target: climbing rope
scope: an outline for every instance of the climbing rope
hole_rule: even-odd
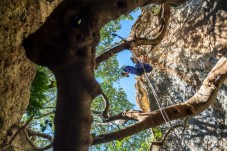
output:
[[[149,79],[143,64],[142,65],[143,69],[145,74],[144,74],[147,79],[148,83],[151,88],[153,94],[158,105],[159,111],[160,111],[165,122],[166,123],[170,123],[168,124],[172,127],[171,123],[170,122],[169,118],[165,110],[163,110],[163,106],[161,105],[161,101],[160,101],[156,92],[152,84]]]
[[[149,85],[151,88],[153,94],[158,105],[159,111],[160,111],[163,118],[166,124],[167,123],[168,123],[170,127],[171,130],[173,127],[167,114],[165,110],[163,110],[163,107],[160,100],[159,99],[157,94],[151,82],[152,81],[150,81],[145,69],[143,63],[142,65],[144,72],[144,74],[147,80]],[[178,140],[180,145],[179,145],[181,148],[181,150],[184,150],[182,144],[181,145],[181,141],[180,139],[175,131],[175,128],[173,131],[175,135]]]

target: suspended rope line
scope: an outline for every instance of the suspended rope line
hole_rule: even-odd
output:
[[[145,74],[145,76],[147,79],[148,83],[151,88],[153,94],[158,105],[160,111],[165,122],[166,123],[170,123],[168,124],[172,127],[171,123],[168,121],[170,121],[168,116],[165,110],[164,111],[160,101],[154,88],[152,84],[149,79],[143,64],[142,65],[143,69]]]
[[[173,127],[167,114],[165,110],[163,110],[163,107],[160,100],[159,99],[157,94],[151,82],[150,81],[145,69],[143,63],[142,65],[144,72],[144,74],[147,80],[149,85],[151,88],[153,94],[158,105],[159,111],[160,111],[163,118],[166,124],[167,123],[169,124],[171,129],[173,128]],[[182,144],[181,145],[181,141],[180,139],[175,131],[175,128],[173,131],[175,135],[178,140],[180,145],[179,145],[182,151],[183,149],[184,151]]]

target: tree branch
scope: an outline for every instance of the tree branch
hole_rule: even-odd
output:
[[[102,113],[102,117],[105,119],[109,117],[109,111],[110,105],[109,101],[107,97],[102,90],[101,95],[102,97],[104,102],[105,108],[104,106],[104,111]]]
[[[108,50],[107,50],[103,53],[100,55],[96,57],[96,68],[98,67],[100,63],[108,59],[118,53],[124,50],[124,49],[128,49],[130,48],[130,44],[132,41],[133,40],[126,39],[125,40],[121,42],[117,45],[113,47]]]
[[[45,138],[49,140],[51,142],[55,141],[54,140],[53,137],[45,133],[36,132],[30,129],[27,129],[28,134],[32,136],[36,136]]]
[[[37,147],[31,139],[29,138],[28,133],[26,129],[24,129],[24,134],[26,138],[26,139],[33,148],[37,148]]]
[[[10,140],[9,143],[7,143],[4,147],[0,148],[0,151],[3,151],[10,147],[17,136],[21,131],[25,129],[32,120],[35,114],[33,114],[24,125],[20,128],[19,129]]]
[[[101,111],[91,110],[92,113],[97,115],[101,115],[103,113]]]
[[[100,63],[108,59],[118,53],[126,49],[130,49],[132,47],[142,45],[156,45],[160,43],[164,37],[168,26],[170,14],[170,6],[167,4],[163,4],[160,11],[161,11],[160,16],[160,23],[161,21],[160,31],[159,35],[153,39],[151,39],[135,37],[134,38],[130,37],[124,40],[119,44],[107,50],[103,53],[100,55],[96,57],[96,68],[98,67]]]
[[[187,117],[194,116],[198,114],[207,109],[215,98],[219,89],[222,84],[227,78],[227,54],[225,54],[217,63],[213,68],[204,81],[198,92],[187,101],[186,102],[167,107],[163,109],[167,114],[170,121]],[[97,144],[104,143],[115,140],[121,140],[126,137],[130,136],[144,130],[158,126],[165,123],[165,121],[162,116],[161,112],[158,110],[146,113],[146,117],[141,121],[133,125],[127,127],[121,130],[101,135],[94,138],[93,145]],[[140,116],[144,116],[144,112],[137,115]]]
[[[39,151],[43,151],[49,149],[53,146],[53,139],[50,135],[42,133],[31,131],[33,130],[27,129],[28,130],[24,129],[24,133],[28,142],[30,143],[34,150]],[[48,139],[51,143],[46,146],[42,147],[37,147],[39,146],[35,145],[33,141],[29,138],[29,135],[35,135],[35,136],[42,137]],[[28,132],[29,134],[28,136]]]
[[[131,111],[126,111],[121,113],[117,115],[112,116],[103,121],[104,122],[109,122],[117,120],[128,120],[141,121],[145,118],[143,117],[147,117],[146,113],[145,113],[141,111],[133,110]]]
[[[163,146],[163,144],[164,144],[166,139],[170,133],[171,132],[176,128],[184,126],[182,125],[176,125],[172,127],[164,134],[164,135],[161,141],[157,141],[151,142],[150,151],[152,151],[152,146],[155,145],[159,146]]]
[[[39,119],[47,116],[53,114],[55,114],[55,111],[51,111],[53,112],[46,113],[41,115],[42,116],[34,117],[34,119]]]
[[[185,129],[188,127],[188,123],[190,118],[188,117],[186,117],[184,121],[182,133],[184,133]]]

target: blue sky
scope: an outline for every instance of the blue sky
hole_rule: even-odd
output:
[[[134,104],[136,104],[135,100],[136,91],[135,88],[135,75],[130,75],[129,77],[125,77],[120,80],[120,85],[125,91],[127,95],[127,99]],[[131,21],[127,20],[121,21],[121,28],[116,34],[124,38],[128,38],[131,30],[131,28],[134,23],[138,17],[141,13],[141,11],[139,10],[136,11],[131,13],[134,19]],[[129,50],[125,50],[119,53],[118,52],[117,58],[119,62],[119,66],[121,67],[125,65],[129,65],[134,66],[130,58],[132,55],[130,51]],[[135,107],[135,109],[138,109],[137,105]]]

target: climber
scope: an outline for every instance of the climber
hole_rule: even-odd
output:
[[[153,68],[152,67],[152,66],[146,63],[142,62],[142,63],[138,61],[137,60],[135,67],[131,66],[126,66],[124,67],[122,72],[121,73],[122,77],[123,76],[129,77],[129,73],[132,74],[136,74],[134,75],[140,76],[145,73],[143,72],[145,71],[147,73],[151,72]]]

